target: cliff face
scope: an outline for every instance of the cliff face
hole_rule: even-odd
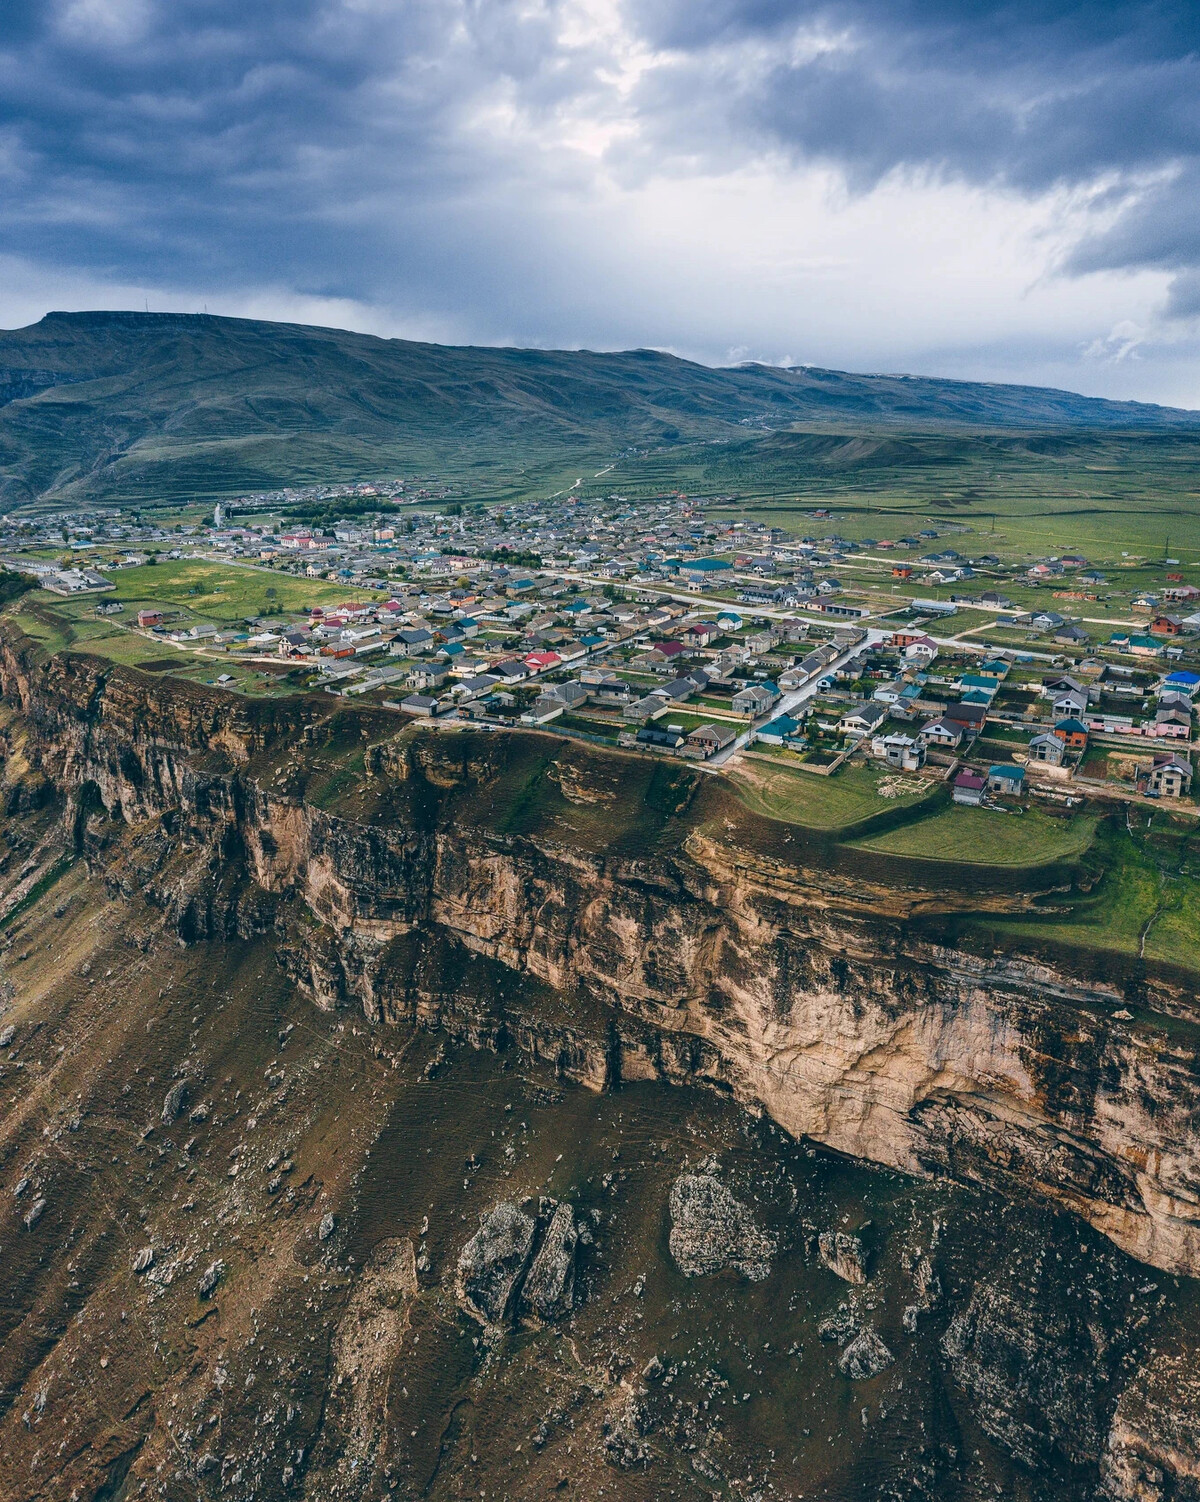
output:
[[[876,873],[830,869],[800,843],[764,854],[752,825],[706,779],[536,736],[396,732],[395,721],[303,699],[267,707],[76,657],[39,664],[10,639],[0,662],[4,697],[19,710],[24,759],[62,792],[72,839],[117,889],[145,891],[186,939],[274,932],[283,964],[323,1007],[359,1006],[374,1023],[411,1018],[477,1041],[514,1042],[599,1089],[637,1078],[706,1082],[760,1106],[790,1132],[907,1172],[933,1172],[1021,1196],[1036,1192],[1071,1208],[1132,1255],[1169,1271],[1200,1274],[1200,1062],[1192,998],[1163,988],[1127,995],[1120,984],[1051,967],[1014,952],[981,957],[932,940],[912,915],[943,907],[1020,905],[1021,893],[938,891]]]

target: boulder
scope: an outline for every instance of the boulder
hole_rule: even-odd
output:
[[[332,1212],[326,1212],[322,1217],[319,1223],[317,1235],[320,1242],[324,1242],[330,1238],[336,1228],[336,1219]]]
[[[895,1358],[890,1350],[876,1332],[868,1327],[860,1332],[842,1351],[838,1359],[838,1368],[845,1376],[856,1381],[873,1378],[894,1364]]]
[[[188,1082],[184,1079],[173,1084],[165,1096],[161,1110],[161,1120],[164,1125],[172,1125],[179,1117],[186,1104],[188,1093]]]
[[[546,1322],[567,1315],[574,1306],[576,1259],[579,1237],[574,1210],[570,1204],[560,1203],[553,1211],[543,1240],[526,1276],[522,1293],[522,1307]]]
[[[684,1276],[695,1277],[730,1268],[755,1281],[765,1279],[770,1271],[770,1260],[777,1248],[773,1237],[759,1227],[749,1209],[738,1200],[713,1172],[683,1174],[672,1187],[669,1199],[671,1223],[668,1249]]]
[[[530,1264],[536,1228],[536,1221],[511,1202],[502,1202],[481,1217],[480,1228],[463,1249],[458,1260],[458,1293],[466,1307],[489,1324],[501,1324],[512,1314],[518,1288]]]
[[[844,1232],[822,1232],[818,1239],[819,1256],[824,1265],[845,1281],[857,1285],[865,1284],[867,1276],[867,1256],[860,1237]]]
[[[209,1265],[201,1277],[198,1284],[198,1294],[201,1299],[207,1299],[214,1293],[225,1269],[225,1263],[219,1259]]]
[[[631,1393],[613,1419],[603,1425],[603,1448],[606,1461],[618,1469],[629,1470],[648,1467],[652,1461],[650,1449],[644,1442],[644,1437],[651,1432],[654,1426],[648,1410],[638,1395]]]
[[[823,1318],[818,1324],[818,1336],[822,1341],[836,1342],[839,1346],[843,1345],[858,1333],[859,1325],[856,1313],[846,1304],[842,1303],[838,1306],[837,1310]]]
[[[132,1271],[139,1274],[150,1269],[154,1261],[154,1251],[152,1246],[147,1245],[139,1249],[132,1259]]]
[[[942,1291],[940,1279],[928,1257],[923,1256],[918,1259],[913,1271],[913,1279],[919,1302],[923,1309],[932,1310],[938,1306],[942,1297]]]

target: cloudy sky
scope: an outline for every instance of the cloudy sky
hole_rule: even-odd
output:
[[[1093,392],[1200,406],[1200,6],[1193,0],[429,0],[4,0],[0,8],[0,326],[21,326],[51,308],[144,307],[288,318],[441,341],[598,347],[657,346],[715,363],[751,359],[1050,383]]]

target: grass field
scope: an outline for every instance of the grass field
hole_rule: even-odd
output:
[[[928,784],[907,797],[886,799],[878,795],[878,784],[887,774],[870,767],[848,766],[828,777],[796,770],[774,768],[762,762],[742,761],[730,775],[741,800],[753,811],[777,819],[819,830],[833,830],[847,827],[873,815],[893,809],[915,806],[934,793]]]
[[[220,650],[182,649],[169,642],[150,639],[132,628],[139,608],[170,608],[178,610],[181,628],[198,621],[233,627],[261,609],[297,613],[314,604],[333,605],[359,596],[323,581],[297,580],[204,561],[182,561],[125,570],[117,576],[119,589],[102,597],[62,597],[45,590],[29,591],[12,609],[20,628],[53,653],[69,649],[92,652],[131,667],[153,662],[155,670],[210,684],[221,674],[231,674],[230,689],[257,694],[276,695],[295,691],[300,683],[253,667]],[[95,605],[115,599],[127,606],[119,617],[97,617]]]
[[[934,815],[852,843],[855,847],[895,855],[983,865],[1029,867],[1082,854],[1091,844],[1097,829],[1098,818],[1080,814],[1068,820],[1052,818],[1033,809],[1021,815],[979,808],[950,807]]]
[[[1056,903],[1057,911],[1040,919],[1001,920],[992,925],[997,932],[1017,938],[1048,938],[1090,949],[1142,955],[1149,959],[1195,968],[1200,961],[1200,866],[1185,835],[1176,832],[1164,840],[1155,831],[1172,828],[1170,819],[1156,811],[1147,818],[1139,814],[1132,828],[1105,828],[1098,837],[1097,853],[1104,862],[1105,875],[1096,891]]]
[[[240,622],[248,617],[274,613],[297,613],[315,606],[338,605],[363,595],[327,581],[299,579],[275,571],[196,560],[169,560],[158,564],[120,570],[111,575],[117,589],[105,598],[122,601],[128,611],[140,608],[168,606],[184,609],[190,617],[221,623]],[[83,600],[63,603],[84,605]],[[88,610],[95,600],[86,602]]]
[[[1191,436],[1078,433],[1043,436],[909,434],[892,444],[879,443],[868,461],[837,467],[819,457],[809,433],[781,433],[711,452],[696,467],[703,483],[736,487],[756,518],[807,535],[891,540],[933,524],[943,533],[942,543],[965,553],[988,551],[1011,561],[1076,550],[1098,563],[1118,566],[1124,553],[1139,553],[1148,564],[1169,552],[1187,565],[1200,565],[1200,509],[1197,505],[1196,446]],[[1109,578],[1113,589],[1144,587],[1143,570],[1123,570]],[[805,513],[817,506],[830,508],[833,516],[816,520]],[[623,464],[614,473],[624,481]]]

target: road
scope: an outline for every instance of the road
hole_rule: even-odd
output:
[[[701,765],[704,770],[718,770],[747,745],[751,732],[759,726],[790,712],[817,694],[820,681],[841,667],[853,655],[887,638],[892,633],[876,628],[868,628],[866,637],[835,659],[820,673],[800,687],[784,694],[767,713],[759,717],[740,734],[735,741]]]

